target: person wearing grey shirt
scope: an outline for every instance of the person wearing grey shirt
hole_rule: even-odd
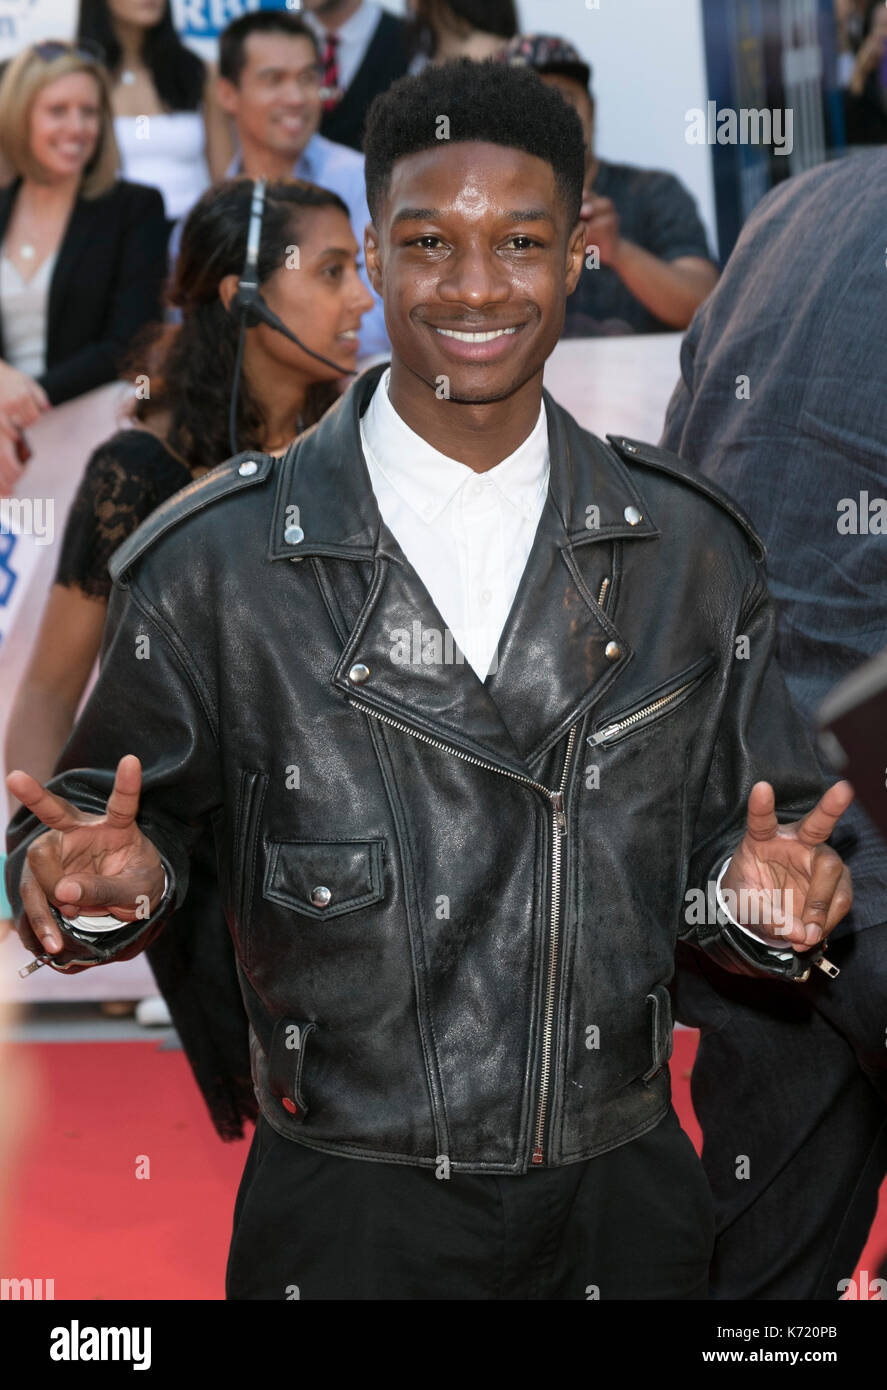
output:
[[[887,646],[887,339],[887,274],[883,210],[887,201],[887,151],[869,151],[836,161],[785,182],[765,196],[747,222],[718,286],[698,311],[681,345],[681,378],[669,405],[661,443],[714,479],[747,510],[767,546],[770,589],[778,610],[777,656],[796,704],[808,720],[837,681]],[[731,978],[710,963],[684,957],[677,978],[677,1016],[703,1031],[693,1075],[693,1097],[704,1135],[703,1161],[714,1192],[719,1227],[711,1288],[715,1298],[822,1299],[856,1296],[849,1282],[868,1235],[887,1162],[887,847],[856,801],[832,841],[853,872],[855,895],[852,909],[835,933],[830,955],[841,976],[762,991],[753,979]]]

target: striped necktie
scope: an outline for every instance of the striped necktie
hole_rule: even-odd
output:
[[[340,41],[338,35],[331,33],[326,33],[324,50],[322,55],[323,71],[323,87],[324,91],[323,106],[324,113],[334,109],[341,98],[341,93],[338,86],[337,48]]]

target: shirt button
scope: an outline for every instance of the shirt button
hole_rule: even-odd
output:
[[[487,604],[491,601],[492,597],[492,592],[488,589],[484,589],[480,596],[482,603]]]
[[[473,486],[472,490],[474,495],[481,495],[484,491],[484,483],[481,481],[476,481]]]

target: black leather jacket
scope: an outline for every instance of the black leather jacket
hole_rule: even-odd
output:
[[[100,676],[49,785],[85,809],[102,812],[119,757],[134,751],[144,766],[139,822],[168,865],[172,888],[156,913],[85,956],[75,942],[67,960],[128,958],[154,938],[187,885],[189,851],[208,822],[216,835],[221,889],[250,1022],[254,1081],[261,1111],[280,1134],[337,1154],[473,1172],[522,1173],[533,1162],[559,1166],[617,1146],[653,1127],[669,1106],[670,984],[679,935],[738,971],[798,973],[799,959],[733,945],[716,919],[688,924],[687,890],[703,893],[743,834],[748,790],[759,777],[773,782],[782,821],[810,809],[826,785],[771,654],[774,626],[761,546],[741,512],[709,482],[657,447],[590,436],[547,394],[551,485],[531,554],[499,646],[498,668],[483,683],[445,640],[438,654],[427,634],[446,626],[379,513],[360,448],[359,419],[384,367],[371,368],[283,460],[242,453],[168,500],[116,553]],[[8,883],[14,905],[26,845],[42,828],[22,809],[10,825]]]

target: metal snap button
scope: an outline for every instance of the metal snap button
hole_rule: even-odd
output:
[[[257,471],[258,465],[256,461],[252,460],[247,460],[242,462],[238,469],[239,476],[251,476]]]
[[[637,447],[629,443],[625,440],[623,440],[623,447],[629,452],[633,453],[637,453]]]
[[[357,663],[350,668],[348,675],[348,679],[355,684],[361,684],[366,682],[369,677],[370,673],[369,667],[363,663]]]
[[[642,514],[634,505],[629,505],[624,510],[623,514],[626,521],[633,526],[637,525],[642,519]]]
[[[622,648],[616,641],[609,641],[605,648],[605,656],[610,660],[617,660],[622,654]]]
[[[304,538],[304,532],[302,528],[298,526],[288,526],[284,533],[284,539],[287,544],[299,544]]]
[[[311,893],[311,900],[312,904],[319,908],[326,907],[331,900],[332,895],[330,889],[322,884],[314,888]]]

